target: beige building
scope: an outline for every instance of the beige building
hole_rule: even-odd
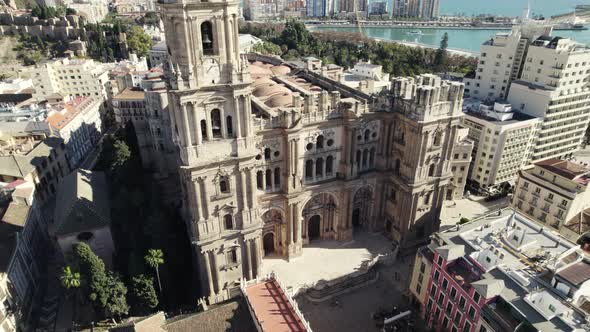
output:
[[[537,163],[521,171],[515,188],[512,205],[515,209],[537,222],[559,230],[590,206],[590,190],[588,190],[590,179],[590,168],[566,160],[554,159],[548,159]],[[570,238],[572,242],[577,238]]]
[[[95,62],[94,60],[82,59],[71,59],[65,58],[35,65],[27,68],[26,73],[33,81],[35,92],[33,96],[39,99],[43,99],[54,94],[58,94],[71,97],[84,96],[93,97],[101,100],[107,98],[107,82],[109,81],[108,74],[109,65]]]
[[[45,123],[19,122],[15,123],[0,123],[0,139],[4,143],[0,151],[0,182],[9,183],[20,180],[35,184],[35,192],[40,202],[44,203],[46,199],[55,196],[58,184],[62,178],[68,174],[71,170],[67,160],[66,149],[62,139],[48,136],[48,129]],[[44,126],[47,130],[38,130]]]
[[[237,29],[238,4],[234,2],[213,3],[192,1],[187,2],[165,1],[160,7],[170,50],[168,109],[171,118],[173,139],[179,150],[183,211],[193,245],[202,291],[211,303],[228,299],[242,280],[258,277],[263,256],[273,253],[289,260],[302,254],[302,246],[319,239],[352,240],[355,230],[367,229],[382,232],[404,247],[411,247],[425,242],[439,227],[439,217],[443,199],[452,177],[451,166],[462,114],[463,84],[444,81],[433,75],[394,79],[390,95],[378,100],[312,71],[269,57],[240,55]]]
[[[590,78],[590,48],[584,46],[566,38],[542,36],[532,42],[524,62],[520,80],[514,81],[510,89],[508,100],[512,105],[523,113],[544,119],[540,129],[533,153],[532,160],[536,161],[551,158],[569,156],[580,148],[586,129],[590,121],[590,89],[588,85]]]
[[[474,77],[465,79],[465,96],[493,102],[498,99],[503,99],[507,98],[512,81],[519,79],[522,68],[523,61],[526,57],[530,43],[539,36],[550,36],[552,28],[549,26],[528,24],[514,27],[510,33],[498,33],[489,40],[485,41],[481,46],[479,61]]]
[[[480,104],[478,101],[470,106],[465,107],[469,100],[464,103],[465,116],[462,124],[469,129],[469,137],[475,144],[469,178],[477,188],[490,193],[503,186],[513,185],[520,169],[529,163],[541,120],[525,114],[513,111],[511,105],[503,103],[495,103],[491,105]]]
[[[464,193],[468,176],[469,169],[472,159],[472,152],[474,148],[474,143],[469,137],[469,128],[460,128],[457,132],[457,136],[453,151],[453,156],[451,162],[451,170],[453,177],[449,186],[447,189],[445,199],[448,200],[457,200],[463,198]]]

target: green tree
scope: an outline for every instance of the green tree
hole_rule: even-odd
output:
[[[113,145],[114,151],[113,158],[111,164],[111,169],[117,169],[123,167],[127,162],[131,156],[131,152],[128,145],[124,141],[120,140],[116,140]]]
[[[135,25],[131,27],[127,34],[127,43],[130,51],[137,54],[139,57],[147,56],[150,49],[153,43],[151,39],[144,31],[141,27]]]
[[[72,293],[75,295],[79,289],[81,285],[81,277],[79,272],[74,272],[70,266],[65,266],[60,277],[61,286],[66,289],[68,293],[67,296],[69,297]],[[77,314],[77,298],[78,297],[74,296],[74,301],[72,302],[73,308],[73,316],[75,321]]]
[[[447,60],[448,56],[447,52],[448,44],[448,34],[444,33],[443,37],[441,39],[440,46],[437,50],[435,56],[434,64],[436,69],[441,71],[446,69]]]
[[[155,270],[158,282],[159,289],[160,293],[162,293],[162,289],[161,284],[159,273],[159,266],[164,263],[164,256],[162,250],[158,249],[149,249],[147,253],[144,258],[145,258],[146,264]]]
[[[131,292],[133,303],[133,307],[137,315],[147,315],[153,312],[158,305],[158,299],[154,287],[153,282],[153,278],[145,275],[141,274],[132,278],[132,283]]]
[[[60,277],[61,285],[67,290],[75,289],[80,287],[81,283],[80,273],[78,272],[74,272],[71,268],[70,266],[65,266],[63,269],[62,274]]]
[[[105,285],[104,286],[105,292],[105,296],[101,303],[103,307],[106,317],[121,317],[122,315],[126,315],[129,311],[129,307],[126,299],[127,289],[126,287],[118,275],[110,271],[107,276]]]
[[[80,269],[81,274],[83,278],[88,298],[94,303],[97,308],[101,310],[106,317],[119,317],[128,312],[129,308],[125,297],[127,290],[125,286],[121,281],[118,275],[106,272],[104,263],[92,250],[86,243],[78,243],[74,245],[74,257]]]
[[[264,42],[256,44],[252,49],[253,52],[258,53],[265,55],[281,55],[282,53],[281,47],[271,42],[265,41]]]

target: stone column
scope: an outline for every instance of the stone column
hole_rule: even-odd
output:
[[[220,294],[222,290],[222,284],[221,282],[220,271],[217,256],[215,250],[212,253],[213,261],[215,270],[216,280],[217,291],[216,294]]]
[[[270,183],[271,191],[274,191],[275,190],[274,175],[274,169],[272,168],[269,169],[270,173]]]
[[[184,146],[187,147],[191,145],[190,130],[189,122],[188,119],[188,115],[187,111],[186,104],[182,104],[181,106],[182,110],[182,114],[184,138]]]
[[[194,194],[194,202],[190,205],[193,205],[195,213],[195,216],[194,216],[197,221],[201,221],[202,219],[200,211],[200,204],[199,185],[199,181],[198,179],[193,182]]]
[[[220,108],[220,120],[222,138],[226,139],[228,138],[226,118],[224,108]]]
[[[209,292],[209,296],[215,294],[215,291],[213,283],[211,267],[211,264],[209,256],[210,252],[209,251],[205,251],[204,253],[206,266],[208,282]]]
[[[240,171],[241,187],[241,192],[242,196],[241,201],[242,205],[242,209],[248,209],[247,200],[248,195],[247,180],[247,171],[248,170],[244,169]]]
[[[294,206],[294,220],[295,238],[295,242],[297,243],[301,243],[302,238],[301,237],[301,228],[302,224],[301,219],[302,219],[301,214],[300,207],[299,209],[300,204],[298,201]]]
[[[233,33],[232,29],[230,29],[229,19],[229,15],[227,13],[227,8],[226,10],[226,14],[225,12],[223,16],[224,22],[224,28],[226,37],[225,42],[226,40],[226,56],[229,63],[234,63],[236,62],[230,60],[232,60],[233,47]]]
[[[233,14],[233,23],[234,31],[232,35],[233,37],[234,49],[236,61],[240,59],[239,40],[238,20],[235,14]]]
[[[251,113],[251,105],[250,96],[246,96],[248,97],[245,97],[245,112],[244,117],[246,132],[245,136],[248,137],[252,135]]]
[[[202,134],[201,129],[200,122],[198,119],[196,107],[197,106],[193,103],[191,108],[193,112],[193,119],[195,130],[196,139],[196,143],[197,145],[201,145],[202,143]]]
[[[241,113],[243,110],[243,101],[242,103],[243,96],[239,96],[234,98],[235,109],[236,109],[235,130],[236,138],[240,138],[242,137],[241,132]]]
[[[206,177],[201,177],[203,178],[200,178],[202,188],[203,208],[203,214],[205,218],[205,220],[209,220],[210,216],[209,204],[208,199],[209,201],[209,197],[207,193],[207,188]]]
[[[312,181],[315,181],[316,179],[316,169],[317,165],[316,164],[316,160],[312,159]]]
[[[211,114],[209,110],[207,110],[205,111],[206,123],[207,139],[210,140],[213,138],[211,115]]]
[[[247,270],[248,280],[250,280],[254,277],[253,276],[252,255],[250,239],[245,240],[245,241],[247,256]]]
[[[256,276],[257,278],[260,274],[261,267],[262,251],[261,253],[262,248],[261,241],[261,237],[258,237],[254,239],[255,249],[254,251],[256,255],[255,259],[256,259]]]
[[[262,179],[262,190],[265,191],[266,191],[267,187],[266,178],[266,168],[264,171],[263,169],[262,176],[263,174]]]
[[[256,172],[256,168],[252,167],[248,169],[250,176],[250,185],[251,191],[250,200],[250,204],[249,208],[252,209],[256,207],[256,195],[257,189]]]

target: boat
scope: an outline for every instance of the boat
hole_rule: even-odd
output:
[[[423,35],[423,33],[419,30],[410,30],[412,31],[407,32],[408,34],[417,35]]]
[[[578,23],[562,23],[554,25],[553,30],[588,30],[588,26],[587,28],[585,25]]]

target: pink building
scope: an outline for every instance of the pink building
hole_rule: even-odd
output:
[[[431,272],[427,290],[426,305],[423,309],[423,314],[428,326],[438,331],[463,331],[467,332],[475,331],[482,308],[499,294],[504,286],[503,280],[482,278],[485,270],[478,262],[469,256],[465,257],[465,246],[452,244],[439,247],[433,250],[433,259]]]

